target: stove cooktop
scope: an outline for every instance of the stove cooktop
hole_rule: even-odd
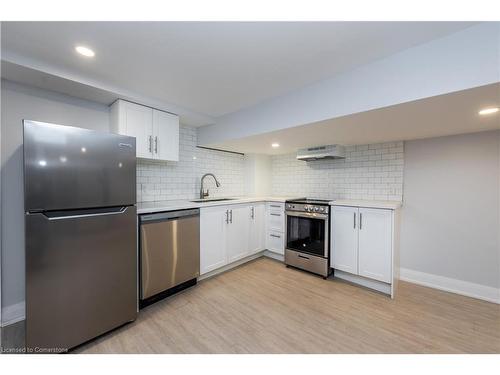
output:
[[[286,203],[309,204],[312,205],[328,205],[331,200],[324,199],[306,198],[301,198],[299,199],[295,199],[286,201]]]

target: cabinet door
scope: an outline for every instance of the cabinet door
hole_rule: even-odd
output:
[[[359,275],[388,283],[391,282],[392,258],[392,210],[379,209],[359,208],[360,219],[359,236]]]
[[[244,257],[250,255],[249,238],[250,221],[249,206],[229,206],[229,223],[227,226],[226,242],[228,259],[228,264]]]
[[[333,206],[331,216],[331,244],[330,255],[332,268],[355,274],[358,274],[358,208],[354,207]]]
[[[268,231],[267,230],[265,242],[265,246],[267,250],[281,255],[284,255],[285,248],[284,241],[284,235],[282,232]]]
[[[179,161],[179,116],[157,110],[153,110],[153,150],[154,158],[160,160]]]
[[[227,207],[216,207],[212,208],[202,208],[200,211],[200,273],[201,275],[226,265],[226,242],[225,238],[226,234],[226,213]]]
[[[123,102],[123,120],[125,123],[125,134],[136,138],[136,156],[142,158],[153,158],[153,136],[152,121],[153,111],[151,108],[127,102]]]
[[[250,223],[249,246],[249,252],[252,254],[264,250],[265,246],[264,242],[265,234],[265,206],[262,202],[261,204],[256,204],[249,207]]]

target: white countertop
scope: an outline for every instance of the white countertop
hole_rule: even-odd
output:
[[[137,204],[137,214],[142,214],[158,212],[179,210],[186,209],[227,205],[257,202],[279,202],[283,203],[289,199],[295,199],[298,197],[284,197],[268,196],[266,197],[235,197],[228,200],[205,202],[192,202],[189,200],[171,200],[147,202],[142,202]]]
[[[229,200],[202,202],[192,202],[189,200],[170,200],[146,202],[137,203],[137,214],[144,214],[158,212],[170,211],[197,208],[227,205],[239,204],[257,202],[278,202],[283,203],[287,200],[292,199],[298,199],[298,197],[284,196],[266,196],[262,197],[233,197]],[[363,200],[352,200],[342,199],[330,201],[329,204],[335,206],[355,206],[371,208],[394,209],[401,208],[402,202],[398,201]]]
[[[399,208],[403,205],[401,201],[392,201],[370,200],[352,200],[342,199],[340,200],[336,200],[329,202],[330,205],[337,206],[351,206],[371,208],[392,209],[394,210]]]

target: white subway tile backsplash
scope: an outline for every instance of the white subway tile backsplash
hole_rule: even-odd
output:
[[[342,199],[402,200],[403,190],[404,142],[389,142],[376,144],[351,146],[346,146],[346,158],[341,160],[322,160],[310,162],[297,161],[294,154],[272,156],[272,195],[297,195],[321,198]],[[206,187],[210,189],[210,196],[242,196],[244,192],[244,156],[211,150],[197,148],[197,134],[195,128],[180,126],[179,162],[157,162],[139,159],[137,165],[137,202],[173,199],[192,199],[198,197],[200,185],[200,177],[205,173],[215,173],[222,185],[217,189],[212,178],[206,178]]]
[[[240,196],[244,194],[244,156],[218,151],[196,148],[197,140],[196,128],[180,126],[179,162],[157,162],[138,158],[137,167],[137,201],[141,202],[174,199],[190,199],[197,198],[199,193],[201,176],[205,173],[210,172],[215,174],[222,185],[218,189],[212,178],[205,179],[206,186],[210,191],[210,196]]]
[[[272,156],[272,193],[276,195],[301,195],[311,197],[333,199],[365,199],[388,200],[402,200],[403,190],[404,142],[388,142],[376,144],[351,146],[346,146],[346,158],[339,160],[322,160],[306,162],[296,160],[295,154]]]

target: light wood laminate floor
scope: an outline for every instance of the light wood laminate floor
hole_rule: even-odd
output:
[[[144,309],[136,321],[77,349],[75,353],[500,353],[500,305],[401,282],[395,301],[381,294],[337,280],[326,280],[285,266],[281,263],[267,258],[261,258],[202,282],[197,286]]]

